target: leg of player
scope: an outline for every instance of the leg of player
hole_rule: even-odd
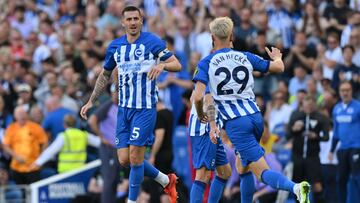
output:
[[[128,167],[129,165],[129,149],[128,147],[126,148],[118,148],[117,151],[118,158],[120,165],[124,167]]]
[[[263,156],[260,159],[254,162],[251,162],[249,165],[250,170],[254,173],[257,178],[266,184],[276,189],[285,190],[291,192],[293,192],[297,197],[300,202],[301,203],[310,203],[309,197],[310,189],[310,184],[304,181],[300,183],[296,184],[290,180],[282,174],[277,172],[270,169],[269,168]]]
[[[208,203],[218,203],[220,200],[227,181],[231,175],[231,167],[229,163],[228,164],[216,167],[216,171],[217,173],[211,184],[208,201]]]
[[[136,146],[130,145],[130,167],[129,184],[129,188],[128,203],[135,203],[138,197],[140,190],[141,184],[144,178],[144,163],[145,146]]]
[[[176,185],[177,180],[177,176],[173,173],[167,175],[163,173],[156,168],[152,165],[146,160],[144,160],[144,176],[146,176],[154,180],[164,187],[165,193],[166,193],[172,198],[171,202],[174,202],[173,198],[177,198]],[[129,148],[121,148],[117,151],[119,162],[123,167],[128,167],[129,165]]]
[[[170,199],[170,203],[176,203],[177,199],[176,182],[177,184],[177,176],[173,173],[167,175],[163,173],[156,168],[152,165],[146,160],[144,160],[144,175],[153,179],[160,184],[164,188],[164,192],[169,195]]]
[[[243,167],[240,160],[239,156],[237,156],[236,161],[236,169],[237,171],[240,175],[240,184],[241,198],[241,202],[244,203],[252,203],[253,201],[253,196],[255,192],[255,185],[253,175],[249,170],[249,167]]]
[[[211,173],[211,171],[206,169],[205,167],[202,167],[196,170],[196,175],[195,180],[192,185],[192,187],[190,193],[190,203],[202,203],[203,199],[203,197],[206,186],[210,179]]]

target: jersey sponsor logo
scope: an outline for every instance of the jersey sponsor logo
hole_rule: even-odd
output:
[[[338,115],[340,116],[336,116],[336,121],[340,123],[348,123],[352,122],[352,118],[351,115]]]

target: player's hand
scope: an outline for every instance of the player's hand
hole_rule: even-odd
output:
[[[154,66],[148,73],[148,77],[150,80],[154,80],[157,79],[157,78],[161,73],[164,69],[165,67],[166,66],[162,63],[159,64]]]
[[[334,155],[331,151],[328,155],[328,159],[331,163],[332,162],[334,158]]]
[[[199,119],[201,123],[207,123],[208,121],[208,119],[207,115],[203,114],[198,114],[198,119]]]
[[[92,102],[88,101],[81,109],[80,111],[80,115],[83,119],[87,120],[87,113],[89,109],[93,106]]]
[[[210,122],[210,139],[213,144],[217,144],[217,139],[219,136],[220,132],[217,126],[216,125],[215,121],[211,121],[213,122]]]
[[[275,47],[271,47],[271,52],[266,46],[265,49],[270,58],[275,61],[276,60],[282,60],[282,55],[281,51],[277,48]]]

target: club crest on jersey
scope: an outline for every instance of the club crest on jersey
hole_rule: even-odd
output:
[[[143,52],[143,50],[139,48],[135,50],[135,56],[139,58],[140,57],[142,56]]]
[[[348,108],[347,111],[348,114],[352,114],[354,111],[354,109],[352,108]]]

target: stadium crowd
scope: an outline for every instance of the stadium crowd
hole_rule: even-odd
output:
[[[189,100],[193,88],[192,77],[198,61],[209,54],[212,48],[212,41],[208,26],[213,17],[230,16],[234,23],[233,47],[237,50],[252,52],[266,59],[270,59],[265,50],[266,46],[274,46],[282,50],[286,71],[280,75],[254,73],[256,101],[266,119],[266,127],[261,142],[266,152],[266,159],[274,170],[283,171],[295,181],[306,179],[312,184],[314,202],[339,202],[346,199],[346,186],[349,181],[351,194],[360,194],[359,181],[360,160],[360,137],[356,135],[359,129],[353,128],[345,138],[351,141],[344,142],[342,127],[345,117],[337,117],[344,107],[349,114],[355,114],[352,121],[360,125],[359,108],[348,108],[349,103],[337,107],[338,111],[332,111],[338,102],[360,99],[360,3],[356,0],[142,0],[9,0],[0,2],[0,133],[1,141],[0,186],[6,185],[11,186],[6,197],[10,199],[23,196],[13,184],[28,184],[71,168],[60,164],[66,155],[61,156],[46,163],[41,167],[37,164],[42,151],[57,144],[57,136],[64,136],[62,144],[69,145],[63,132],[67,132],[66,115],[72,115],[77,121],[72,123],[73,128],[86,130],[85,136],[96,135],[100,139],[93,141],[98,148],[88,147],[84,160],[93,160],[99,157],[104,163],[90,184],[91,198],[97,198],[107,203],[126,196],[128,170],[119,165],[116,155],[114,135],[116,127],[117,98],[115,85],[109,87],[92,110],[87,121],[79,119],[79,108],[87,101],[102,67],[107,44],[124,33],[120,20],[123,8],[129,4],[138,6],[143,9],[144,23],[143,30],[155,33],[167,43],[168,49],[174,53],[182,65],[181,73],[163,73],[158,79],[159,97],[157,125],[154,131],[157,140],[148,153],[148,161],[165,173],[174,171],[180,176],[179,187],[179,202],[187,202],[191,178],[191,160],[181,161],[181,154],[190,154],[188,136],[181,137],[181,131],[185,133],[191,104]],[[229,139],[222,137],[233,171],[223,195],[222,202],[239,202],[239,178],[235,171],[235,157]],[[266,187],[260,182],[256,182],[255,199],[262,203],[286,200],[287,195]],[[151,181],[144,181],[140,198],[145,202],[166,202],[161,190]],[[334,156],[338,139],[341,143],[339,157]],[[343,190],[337,194],[337,180]],[[360,197],[353,197],[352,202],[360,202]],[[344,175],[337,179],[337,169]],[[175,139],[178,134],[183,140]]]

